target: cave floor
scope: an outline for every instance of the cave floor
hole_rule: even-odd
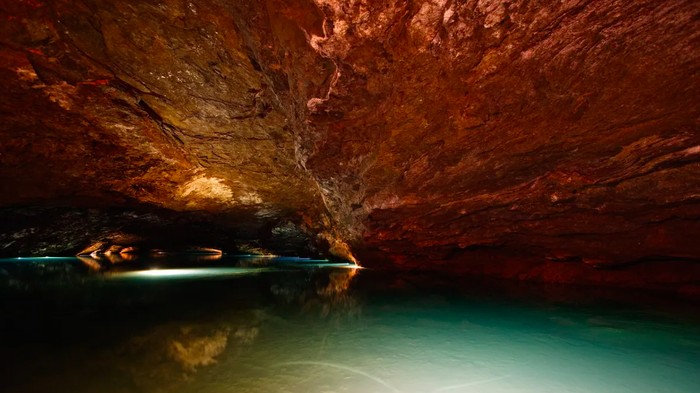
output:
[[[488,282],[420,273],[391,273],[320,261],[277,258],[191,256],[187,258],[168,256],[144,261],[105,265],[105,261],[47,258],[0,260],[0,299],[2,303],[0,349],[3,366],[0,372],[5,392],[378,392],[597,392],[700,392],[700,321],[696,305],[654,294],[576,287],[539,286],[501,281]]]

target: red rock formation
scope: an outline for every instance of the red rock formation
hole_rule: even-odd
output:
[[[600,266],[650,259],[700,259],[700,42],[700,7],[694,0],[590,1],[531,2],[521,1],[371,1],[339,0],[160,2],[82,0],[78,1],[2,1],[2,52],[0,74],[7,98],[1,102],[1,178],[7,189],[0,197],[1,205],[39,204],[52,200],[116,206],[148,205],[178,212],[195,210],[215,213],[221,222],[234,215],[258,228],[289,222],[343,255],[346,242],[361,255],[415,267],[451,260],[450,266],[468,266],[470,256],[496,255],[510,259],[564,261]]]

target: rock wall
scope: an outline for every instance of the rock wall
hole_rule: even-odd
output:
[[[174,212],[205,212],[231,230],[243,222],[257,229],[291,225],[321,247],[348,258],[351,250],[368,264],[386,261],[405,267],[469,264],[469,259],[492,258],[559,261],[605,267],[655,259],[690,261],[700,259],[700,7],[693,0],[589,1],[373,1],[347,0],[183,1],[26,0],[1,2],[0,79],[7,92],[0,105],[1,206],[69,205],[156,208]]]
[[[164,2],[50,1],[7,1],[2,4],[2,51],[0,71],[6,97],[0,104],[2,137],[0,181],[4,186],[0,206],[55,205],[62,207],[127,207],[145,211],[204,212],[225,229],[240,233],[243,226],[248,238],[269,233],[270,229],[288,222],[309,234],[331,229],[315,223],[324,216],[314,179],[297,164],[288,96],[264,74],[236,27],[242,16],[217,2],[192,3],[177,1]],[[100,233],[120,227],[110,223],[113,214],[105,212]],[[24,244],[41,240],[32,237],[5,247],[8,254]],[[79,231],[73,234],[83,242],[88,241]],[[49,241],[62,242],[70,233]],[[173,221],[182,215],[165,214]]]

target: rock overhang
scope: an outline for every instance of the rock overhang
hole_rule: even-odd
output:
[[[357,254],[411,268],[462,264],[486,254],[605,267],[652,259],[697,260],[700,208],[700,121],[700,50],[692,32],[698,29],[700,9],[693,1],[580,1],[541,5],[524,2],[372,2],[316,0],[245,2],[106,2],[101,0],[36,2],[3,3],[2,62],[0,78],[8,93],[0,107],[3,116],[0,177],[7,188],[0,199],[6,209],[51,204],[116,207],[166,211],[169,218],[201,213],[231,238],[262,238],[274,234],[308,242],[320,253],[332,251],[345,258]]]

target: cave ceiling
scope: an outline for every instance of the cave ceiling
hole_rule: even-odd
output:
[[[184,228],[190,219],[249,240],[279,237],[313,245],[312,249],[346,258],[363,255],[411,265],[497,252],[603,265],[655,258],[699,259],[700,250],[700,4],[694,0],[590,1],[380,1],[324,0],[206,1],[0,0],[0,82],[4,90],[0,106],[0,204],[4,218],[3,254],[26,252],[22,240],[40,241],[55,252],[67,252],[124,231],[130,216],[161,229],[174,220]],[[89,231],[59,222],[53,233],[30,228],[49,209],[53,220],[90,219]],[[75,240],[50,247],[56,232]],[[225,235],[216,245],[226,247]]]

